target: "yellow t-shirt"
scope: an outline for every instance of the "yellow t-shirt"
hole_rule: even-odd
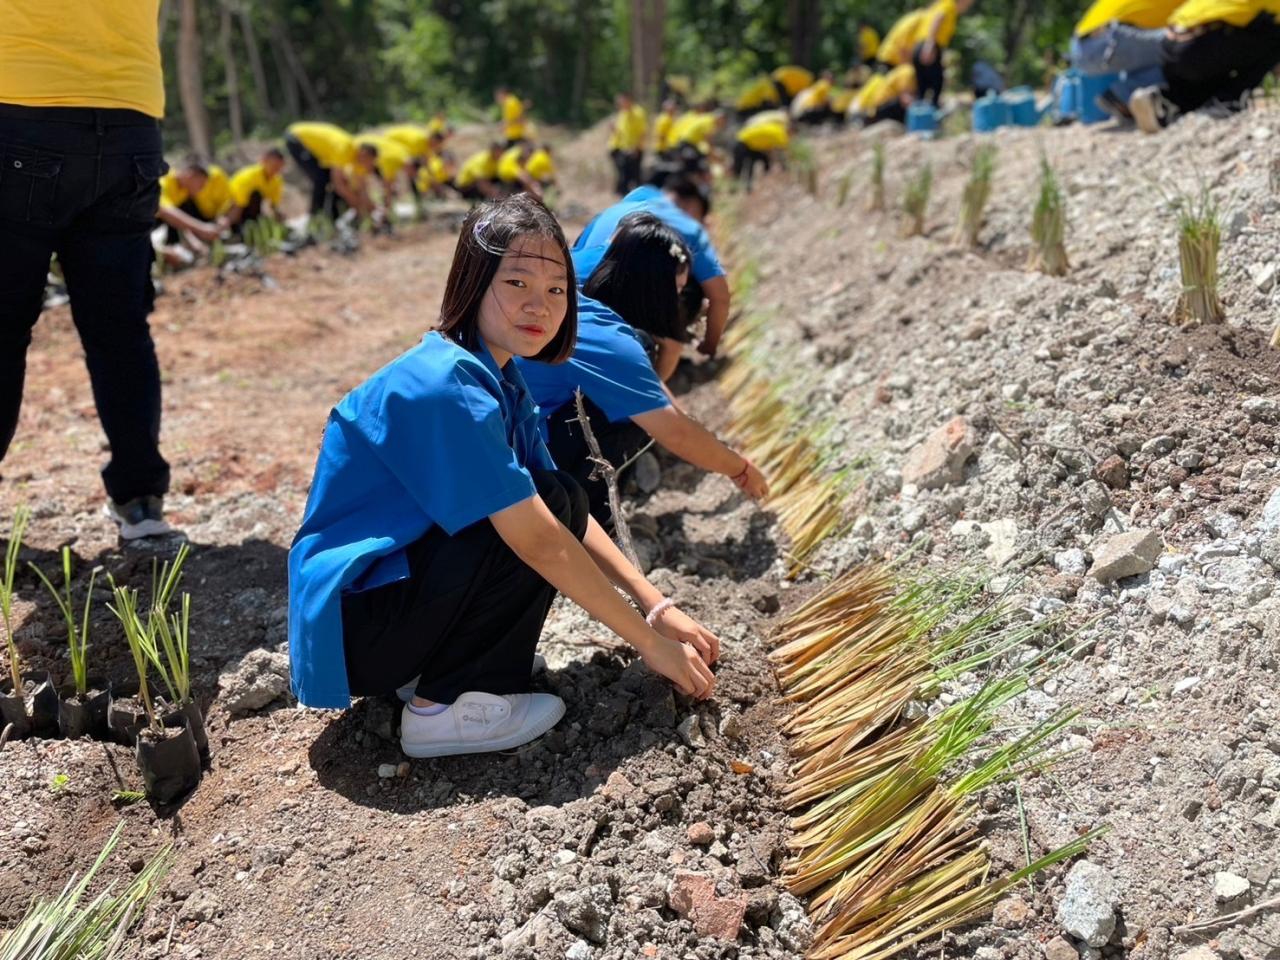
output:
[[[831,111],[837,114],[842,115],[846,113],[855,96],[856,91],[852,89],[842,88],[836,88],[832,90],[828,105]]]
[[[381,129],[381,135],[403,146],[413,158],[421,158],[426,156],[429,150],[429,134],[427,128],[419,125],[411,124],[397,124]]]
[[[456,176],[455,181],[456,186],[463,188],[470,186],[480,180],[495,180],[498,175],[498,161],[494,159],[488,149],[484,149],[473,154],[462,164]]]
[[[165,98],[158,35],[159,0],[0,0],[0,102],[28,106],[69,106],[133,109],[159,119],[164,115]]]
[[[688,143],[694,145],[704,152],[709,149],[709,141],[716,129],[716,118],[714,114],[691,111],[684,114],[675,121],[670,132],[670,138],[673,145]]]
[[[420,191],[425,192],[433,186],[438,184],[442,185],[448,182],[450,178],[450,172],[444,159],[437,155],[428,155],[419,167],[416,178],[417,185]]]
[[[525,168],[529,175],[539,182],[545,184],[555,179],[555,169],[552,157],[545,149],[537,149],[528,159]]]
[[[161,196],[161,205],[176,208],[191,198],[204,220],[213,220],[230,207],[231,199],[228,176],[222,168],[216,165],[207,166],[208,175],[205,186],[193,197],[179,183],[176,171],[170,171],[160,178]]]
[[[751,150],[762,152],[784,149],[789,145],[789,135],[785,121],[777,119],[768,119],[761,121],[754,118],[738,132],[737,139]]]
[[[443,137],[449,132],[447,119],[442,115],[436,115],[426,125],[427,135],[439,135]]]
[[[1173,12],[1184,0],[1097,0],[1086,11],[1074,30],[1077,36],[1085,36],[1113,22],[1118,22],[1142,29],[1158,29],[1165,25]]]
[[[859,30],[858,38],[860,59],[865,63],[871,61],[876,55],[879,48],[881,38],[877,31],[869,25],[864,25]]]
[[[802,67],[791,65],[787,65],[775,69],[770,76],[784,87],[789,97],[793,97],[805,88],[813,85],[814,79],[812,72]]]
[[[923,15],[918,23],[913,40],[912,47],[928,40],[931,29],[938,17],[942,18],[937,34],[938,46],[944,48],[950,45],[955,33],[958,16],[955,0],[938,0],[922,11]]]
[[[664,111],[658,115],[654,123],[655,149],[661,152],[668,150],[673,146],[672,135],[675,119],[673,115]]]
[[[506,183],[514,183],[520,180],[525,168],[521,161],[522,146],[518,145],[506,150],[499,159],[497,167],[497,178]]]
[[[267,201],[278,208],[282,201],[284,181],[282,175],[268,176],[259,162],[240,169],[230,178],[229,189],[231,201],[237,207],[247,207],[256,191]]]
[[[822,109],[828,104],[832,85],[830,81],[822,79],[799,93],[792,102],[791,110],[793,116],[800,116],[811,111]]]
[[[894,66],[910,61],[915,44],[915,37],[925,16],[925,10],[915,10],[906,14],[893,24],[881,43],[877,54],[879,61]],[[926,23],[925,29],[927,34],[928,27]]]
[[[389,182],[394,180],[403,168],[412,158],[408,149],[402,144],[382,134],[367,132],[355,136],[354,141],[356,147],[371,145],[378,151],[376,166],[383,180]]]
[[[1280,2],[1261,0],[1188,0],[1176,8],[1169,18],[1168,24],[1176,29],[1186,30],[1209,23],[1222,22],[1238,27],[1244,27],[1263,12],[1280,13]]]
[[[743,90],[735,102],[736,110],[753,110],[768,105],[777,104],[779,100],[777,89],[771,77],[763,76],[758,78]]]
[[[875,76],[859,91],[854,100],[854,107],[857,111],[867,115],[873,114],[881,107],[899,98],[902,94],[915,91],[916,79],[914,68],[909,62],[896,67],[887,74]]]
[[[324,168],[344,167],[354,160],[356,149],[355,141],[346,131],[335,125],[321,122],[297,122],[287,128],[287,133],[297,138]]]
[[[503,100],[500,107],[505,136],[510,140],[524,139],[526,133],[526,126],[524,120],[524,105],[520,98],[512,94],[508,94]]]
[[[630,152],[643,150],[648,125],[646,112],[641,104],[633,104],[630,108],[617,114],[609,142],[609,149]]]

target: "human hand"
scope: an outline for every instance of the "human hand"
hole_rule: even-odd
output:
[[[925,42],[922,47],[920,54],[920,61],[927,65],[933,63],[937,56],[937,48],[935,43],[931,42]]]
[[[732,478],[735,484],[748,496],[752,499],[758,501],[767,496],[769,492],[768,482],[762,473],[751,461],[744,458],[746,465],[745,470],[737,476]]]
[[[674,606],[670,606],[663,610],[654,623],[655,629],[664,637],[693,647],[698,653],[705,664],[709,666],[718,660],[720,649],[720,642],[717,636]]]
[[[640,650],[642,659],[650,669],[671,681],[681,692],[699,699],[706,699],[712,694],[716,680],[710,669],[693,646],[670,639],[654,632],[650,643]]]

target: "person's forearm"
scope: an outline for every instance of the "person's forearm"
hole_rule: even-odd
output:
[[[240,222],[246,209],[234,204],[225,216],[225,222],[227,227],[232,227]]]
[[[706,333],[701,348],[704,353],[712,353],[718,345],[728,321],[731,299],[727,277],[719,276],[703,282],[703,291],[708,303]]]
[[[592,516],[588,521],[588,529],[583,541],[583,546],[602,573],[617,587],[625,592],[646,614],[663,599],[662,595],[627,558]]]
[[[701,469],[731,477],[741,474],[746,461],[704,427],[677,409],[669,407],[634,419],[655,441],[674,454]]]
[[[683,346],[679,341],[669,338],[658,339],[659,351],[655,364],[655,371],[660,379],[665,382],[670,379],[677,369],[683,350]]]
[[[941,28],[944,18],[944,14],[940,12],[935,17],[931,25],[928,37],[928,42],[932,45],[937,46],[937,38]]]

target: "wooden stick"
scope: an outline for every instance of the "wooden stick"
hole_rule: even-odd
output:
[[[639,568],[639,562],[626,521],[622,513],[621,501],[617,481],[617,472],[612,463],[604,457],[598,441],[593,432],[584,404],[584,397],[580,388],[575,393],[575,403],[578,416],[575,421],[580,424],[589,450],[589,458],[594,465],[590,478],[602,480],[606,485],[615,531],[615,538],[620,548],[633,566]]]
[[[1225,925],[1242,922],[1260,914],[1280,907],[1280,896],[1238,911],[1207,920],[1173,927],[1171,932],[1176,936],[1206,932]]]

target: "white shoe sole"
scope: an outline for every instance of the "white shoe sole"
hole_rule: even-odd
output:
[[[1156,112],[1156,106],[1154,100],[1149,97],[1133,97],[1129,103],[1129,109],[1135,123],[1143,132],[1150,134],[1158,133],[1162,128]]]
[[[172,533],[172,528],[166,521],[149,519],[133,524],[127,522],[108,503],[104,508],[104,514],[118,525],[121,538],[125,540],[132,540],[155,536],[160,536]]]
[[[415,677],[405,685],[397,689],[396,695],[401,702],[408,703],[415,694],[420,677]],[[531,676],[535,676],[546,670],[547,664],[542,654],[535,654],[532,664]]]
[[[450,741],[415,744],[407,744],[401,739],[402,751],[406,756],[417,759],[494,752],[511,749],[527,744],[552,729],[564,717],[565,709],[563,701],[559,701],[552,712],[532,726],[528,726],[497,740],[474,742]]]

